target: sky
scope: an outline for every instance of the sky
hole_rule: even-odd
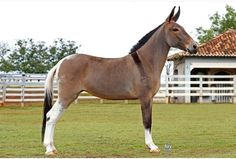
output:
[[[126,55],[132,47],[137,43],[140,38],[163,22],[167,17],[174,6],[181,6],[181,14],[178,23],[183,26],[188,33],[196,40],[196,33],[195,28],[200,27],[208,28],[210,25],[209,16],[213,14],[217,11],[221,14],[225,14],[225,5],[228,4],[236,9],[236,0],[196,0],[136,0],[53,0],[0,0],[0,41],[4,41],[12,44],[18,39],[34,38],[37,41],[44,41],[51,45],[54,39],[63,38],[67,40],[72,40],[82,47],[77,52],[104,57],[120,57]]]

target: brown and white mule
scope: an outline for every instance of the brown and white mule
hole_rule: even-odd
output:
[[[133,47],[128,55],[120,58],[105,58],[97,57],[81,54],[74,54],[62,59],[59,63],[52,68],[48,74],[45,87],[46,89],[44,105],[44,113],[42,131],[42,137],[43,143],[46,148],[46,155],[52,155],[57,152],[53,142],[55,125],[61,115],[78,96],[83,91],[89,92],[91,94],[100,98],[116,100],[123,99],[140,99],[143,120],[145,139],[145,143],[150,150],[150,152],[160,152],[159,148],[154,144],[151,133],[152,117],[152,98],[157,92],[160,86],[160,78],[163,67],[166,61],[169,50],[172,47],[178,48],[191,53],[197,53],[197,44],[186,32],[183,27],[176,23],[177,20],[180,14],[180,8],[174,16],[174,7],[164,23],[147,34]],[[55,75],[58,81],[58,98],[52,107],[52,97],[53,79]]]

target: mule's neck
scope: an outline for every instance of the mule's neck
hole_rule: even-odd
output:
[[[145,45],[144,45],[137,51],[142,61],[147,68],[145,69],[149,69],[151,71],[158,77],[160,76],[163,68],[165,64],[168,54],[168,53],[170,49],[170,45],[169,47],[166,41],[165,34],[164,30],[163,32],[163,27],[162,27],[158,29],[146,43]]]

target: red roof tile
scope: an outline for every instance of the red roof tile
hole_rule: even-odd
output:
[[[183,57],[190,56],[203,56],[210,57],[214,56],[223,57],[236,57],[236,30],[234,29],[230,29],[224,33],[219,35],[215,37],[209,41],[199,46],[199,49],[197,53],[195,54],[190,54],[186,52],[180,52],[175,54],[168,57],[168,60],[175,60]]]

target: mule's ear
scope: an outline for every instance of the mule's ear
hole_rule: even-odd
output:
[[[166,22],[170,22],[171,21],[174,14],[174,11],[176,6],[174,6],[170,14],[166,19]]]
[[[180,7],[178,7],[178,11],[172,18],[172,20],[176,22],[178,19],[180,15]]]

